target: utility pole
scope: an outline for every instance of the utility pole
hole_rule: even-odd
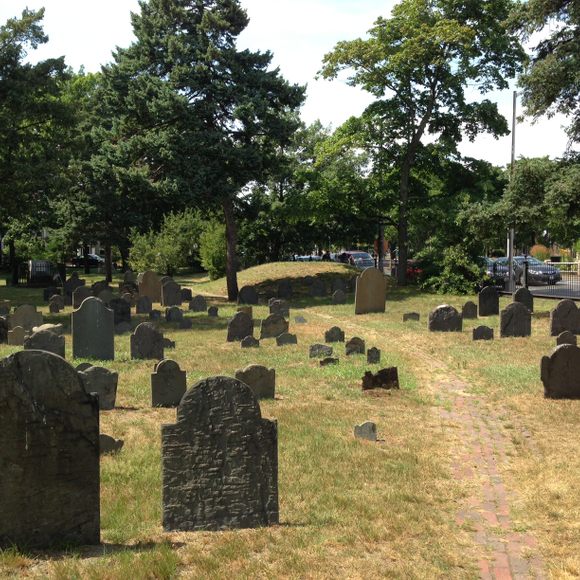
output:
[[[515,231],[512,223],[508,232],[508,291],[515,292],[515,282],[513,268],[514,246],[514,241]],[[515,165],[515,142],[516,120],[517,91],[513,91],[513,104],[512,127],[511,154],[510,182],[513,178],[514,169]]]

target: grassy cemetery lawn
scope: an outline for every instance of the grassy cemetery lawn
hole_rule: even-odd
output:
[[[100,413],[100,431],[125,441],[120,453],[101,457],[101,546],[44,551],[0,551],[0,577],[109,578],[337,577],[473,578],[483,574],[486,565],[519,534],[530,542],[520,547],[529,573],[541,569],[551,578],[580,577],[580,506],[579,401],[544,400],[539,367],[541,357],[553,349],[556,339],[549,336],[547,313],[557,302],[536,299],[531,338],[499,338],[499,316],[464,321],[462,333],[430,333],[427,329],[428,312],[444,302],[459,308],[469,297],[425,295],[413,289],[388,289],[386,313],[355,316],[351,292],[345,305],[331,305],[330,297],[290,299],[290,331],[298,336],[298,345],[277,347],[274,339],[263,340],[257,349],[241,349],[238,342],[226,342],[227,320],[236,312],[236,305],[227,303],[224,280],[210,281],[203,277],[175,276],[176,281],[219,307],[219,318],[186,311],[194,326],[188,331],[161,322],[163,333],[177,344],[175,349],[164,352],[187,372],[187,385],[212,375],[229,375],[253,362],[276,369],[276,399],[259,401],[263,417],[278,420],[280,526],[219,532],[164,533],[161,524],[161,425],[175,422],[175,409],[151,408],[151,375],[155,361],[130,360],[129,333],[115,337],[115,361],[101,364],[120,373],[116,409]],[[343,265],[323,263],[288,263],[257,267],[240,273],[239,284],[259,284],[266,295],[273,295],[278,278],[312,276],[352,278],[356,271]],[[345,357],[343,343],[332,344],[340,364],[322,367],[307,355],[310,343],[324,343],[324,331],[337,324],[348,337],[358,336],[382,352],[380,365],[367,365],[365,356]],[[467,476],[489,441],[488,459],[495,473],[487,491],[505,494],[490,508],[476,504],[487,524],[481,531],[464,509],[482,493],[479,479]],[[66,359],[76,366],[82,360],[71,360],[70,309],[50,316],[39,289],[13,289],[0,285],[0,300],[37,304],[47,321],[66,325]],[[361,379],[365,371],[397,365],[402,389],[361,391]],[[353,426],[366,421],[377,423],[378,443],[353,438]],[[471,341],[471,330],[482,323],[495,328],[495,341]],[[403,312],[420,312],[421,320],[402,323]],[[254,319],[266,318],[268,306],[254,306]],[[0,351],[2,358],[22,348],[2,344]],[[478,532],[507,545],[477,542]],[[502,296],[500,309],[512,301]],[[307,323],[294,323],[299,314]]]

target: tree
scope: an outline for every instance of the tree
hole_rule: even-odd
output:
[[[477,86],[482,94],[496,88],[508,88],[507,80],[516,74],[524,57],[524,52],[516,36],[505,29],[502,23],[509,14],[512,4],[509,0],[492,0],[486,3],[479,0],[403,0],[393,8],[390,19],[379,18],[369,32],[371,38],[340,42],[324,59],[321,73],[324,78],[336,78],[340,71],[349,70],[348,84],[360,86],[377,98],[365,112],[381,122],[381,130],[389,137],[391,162],[398,172],[398,236],[399,258],[398,281],[403,285],[406,280],[408,245],[408,205],[411,173],[426,134],[436,135],[441,146],[454,153],[463,136],[473,139],[479,132],[490,132],[496,136],[508,133],[507,122],[498,112],[496,105],[487,100],[468,102],[465,90],[468,84]]]

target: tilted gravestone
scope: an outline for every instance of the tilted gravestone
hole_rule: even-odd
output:
[[[478,309],[480,317],[490,316],[499,314],[499,295],[494,286],[487,286],[480,291],[478,295]]]
[[[469,319],[478,319],[478,307],[475,303],[471,301],[467,301],[462,308],[462,317],[464,320]]]
[[[550,312],[550,330],[551,336],[557,336],[564,331],[567,330],[575,334],[580,334],[580,311],[572,300],[566,299],[559,302],[557,306]]]
[[[161,293],[161,305],[166,307],[177,306],[181,306],[182,302],[181,289],[180,285],[173,280],[169,279],[162,284]]]
[[[283,333],[288,332],[289,325],[287,320],[284,317],[277,314],[272,314],[262,321],[260,335],[260,339],[274,338]]]
[[[87,393],[95,393],[98,395],[99,407],[100,410],[110,410],[114,409],[115,405],[118,382],[118,373],[103,367],[95,366],[91,366],[83,370],[78,372],[84,388]]]
[[[148,296],[152,303],[161,303],[161,282],[159,276],[155,273],[151,271],[145,271],[141,277],[139,283],[139,296]]]
[[[7,344],[13,346],[23,346],[25,339],[27,335],[25,329],[20,326],[17,326],[7,332]]]
[[[337,326],[334,326],[325,332],[325,342],[329,343],[340,342],[345,342],[345,335],[344,331]]]
[[[212,530],[230,528],[249,528],[277,524],[279,519],[278,510],[277,422],[262,419],[258,403],[248,386],[238,380],[227,377],[212,377],[199,382],[187,391],[177,408],[177,424],[162,426],[163,527],[166,531]]]
[[[189,310],[195,312],[205,312],[207,309],[207,302],[205,297],[201,295],[196,295],[189,303]]]
[[[297,335],[286,332],[281,334],[276,337],[276,342],[277,346],[281,346],[288,345],[297,344]]]
[[[99,544],[100,540],[99,410],[96,399],[86,393],[75,369],[61,358],[51,353],[31,350],[18,352],[0,361],[0,423],[2,427],[2,444],[0,448],[0,463],[3,467],[0,479],[0,548],[20,547],[45,549],[57,545]]]
[[[8,322],[11,329],[18,326],[30,331],[33,327],[41,325],[43,322],[43,314],[36,311],[36,306],[25,304],[15,308],[14,312],[8,317]]]
[[[250,387],[255,397],[259,399],[268,398],[274,399],[275,395],[275,369],[269,368],[262,365],[253,364],[241,369],[235,370],[235,378],[241,381]]]
[[[182,310],[177,306],[173,306],[165,309],[165,318],[166,322],[171,323],[179,323],[184,319],[184,314]]]
[[[326,296],[327,292],[326,285],[323,279],[315,277],[310,288],[309,292],[310,296],[315,297],[322,297]]]
[[[41,350],[53,353],[65,359],[65,338],[62,336],[48,330],[42,330],[37,332],[34,332],[25,338],[23,345],[25,350]]]
[[[292,282],[288,279],[283,279],[278,283],[278,287],[277,294],[279,298],[288,299],[292,298],[293,292]]]
[[[367,364],[378,364],[380,363],[381,355],[381,350],[375,347],[371,347],[373,348],[367,350]]]
[[[72,296],[72,305],[74,309],[79,308],[83,301],[87,298],[94,295],[91,288],[87,286],[80,286],[74,290]]]
[[[576,345],[564,344],[556,347],[550,356],[544,356],[541,361],[541,379],[544,386],[544,394],[546,398],[561,399],[580,399],[580,348]]]
[[[483,325],[477,327],[473,329],[472,334],[472,340],[476,341],[479,340],[494,340],[494,330],[491,328]]]
[[[149,314],[152,310],[152,302],[149,296],[139,296],[136,301],[136,314]]]
[[[534,312],[534,296],[527,288],[524,287],[517,289],[513,296],[513,301],[523,304],[530,312]]]
[[[89,297],[83,301],[80,307],[71,313],[71,324],[73,351],[73,358],[89,358],[103,360],[114,360],[114,313],[98,297]]]
[[[462,332],[462,320],[461,316],[455,308],[449,305],[440,305],[429,314],[429,324],[428,322],[429,331],[448,332]]]
[[[241,341],[248,336],[253,336],[254,328],[254,324],[252,318],[243,312],[237,312],[228,323],[227,334],[227,342]]]
[[[260,341],[252,336],[248,336],[243,339],[242,339],[240,344],[242,349],[243,348],[258,348],[260,345]]]
[[[64,299],[61,295],[54,294],[50,297],[49,302],[49,312],[54,314],[58,313],[65,308]]]
[[[526,337],[531,335],[531,312],[523,303],[517,302],[513,302],[500,312],[500,337]]]
[[[569,331],[564,331],[558,335],[556,342],[556,345],[567,344],[577,345],[577,339],[576,335],[575,335]]]
[[[238,294],[238,304],[258,305],[259,297],[257,292],[254,286],[250,286],[246,285],[241,288]]]
[[[178,363],[170,359],[164,359],[157,363],[151,376],[151,385],[152,393],[151,398],[153,407],[177,407],[186,391],[186,372],[180,369]]]
[[[354,434],[355,438],[367,440],[372,441],[377,441],[377,428],[375,422],[366,422],[359,425],[354,426]]]
[[[210,306],[207,311],[208,317],[217,318],[219,314],[219,310],[217,306]]]
[[[403,314],[403,322],[412,321],[420,321],[420,313],[414,312],[408,312]]]
[[[328,357],[332,356],[333,352],[333,348],[329,346],[321,344],[314,344],[309,346],[309,358],[315,358]]]
[[[289,317],[289,312],[290,308],[286,300],[280,299],[271,299],[269,302],[269,314],[277,314],[284,317]]]
[[[342,305],[346,303],[346,295],[344,291],[340,290],[336,290],[332,295],[332,304],[335,305]]]
[[[149,359],[160,360],[164,358],[164,346],[165,346],[163,334],[157,330],[156,325],[150,322],[145,322],[138,325],[130,338],[130,343],[131,359]]]
[[[365,374],[362,379],[362,390],[367,390],[379,388],[384,389],[399,389],[398,371],[397,367],[390,367],[379,370],[375,375],[370,371],[365,372]]]
[[[131,323],[131,308],[130,304],[125,300],[121,298],[115,298],[110,301],[109,306],[113,311],[114,315],[114,322],[115,326],[124,323]]]
[[[356,354],[365,354],[365,342],[360,338],[355,336],[345,343],[345,354],[348,356]]]
[[[361,273],[356,282],[355,299],[355,314],[377,313],[385,312],[386,288],[386,282],[384,274],[375,268],[368,268]]]
[[[189,288],[181,288],[181,295],[182,303],[184,302],[188,302],[192,300],[192,290]]]

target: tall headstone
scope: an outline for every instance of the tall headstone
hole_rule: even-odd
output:
[[[557,306],[550,312],[550,330],[551,336],[557,336],[567,330],[575,334],[580,334],[580,312],[573,300],[566,299],[559,302]]]
[[[42,330],[37,332],[34,332],[25,338],[23,346],[25,350],[41,350],[53,353],[65,359],[65,338],[62,336],[48,330]]]
[[[181,287],[174,280],[170,279],[162,283],[161,294],[161,305],[166,307],[177,306],[181,306],[182,302]]]
[[[71,313],[71,324],[73,351],[73,358],[89,358],[103,360],[114,360],[114,313],[98,297],[89,297],[83,301],[80,307]]]
[[[449,305],[440,305],[433,310],[429,315],[429,321],[428,325],[429,331],[450,332],[462,332],[462,317],[454,307]]]
[[[278,496],[277,423],[261,418],[259,405],[249,387],[236,379],[225,377],[212,377],[199,382],[187,391],[177,408],[177,423],[162,426],[163,527],[168,531],[213,530],[231,528],[250,528],[278,523]]]
[[[158,275],[154,272],[150,271],[143,272],[143,274],[139,282],[139,296],[148,296],[151,300],[152,303],[161,303],[161,283]]]
[[[133,333],[130,337],[130,343],[131,359],[150,359],[159,360],[164,358],[164,338],[162,333],[158,331],[154,323],[149,322],[145,322],[138,325]]]
[[[289,324],[287,320],[284,317],[277,314],[272,314],[262,321],[261,328],[260,339],[275,338],[281,334],[288,332]]]
[[[259,300],[258,294],[254,286],[250,286],[246,285],[241,288],[238,294],[238,304],[257,305]]]
[[[490,316],[499,314],[499,295],[494,286],[487,286],[480,291],[478,297],[479,309],[479,316],[482,317]]]
[[[535,311],[534,310],[534,297],[532,293],[525,287],[520,287],[522,288],[517,289],[513,296],[513,301],[521,303],[531,312]]]
[[[151,376],[151,382],[152,394],[151,398],[153,407],[177,407],[186,391],[186,372],[180,369],[178,363],[170,359],[164,359],[157,363]]]
[[[73,291],[72,298],[72,305],[74,309],[79,308],[83,301],[87,298],[93,295],[91,288],[87,286],[79,286]]]
[[[253,336],[254,326],[252,318],[243,312],[237,312],[228,323],[227,332],[227,342],[235,342],[240,341],[249,336]]]
[[[356,282],[355,299],[355,314],[362,314],[379,312],[385,312],[386,288],[386,282],[384,274],[377,269],[373,268],[368,268],[361,273]]]
[[[544,356],[541,361],[541,377],[544,387],[544,393],[546,398],[560,399],[580,399],[580,347],[568,344],[564,344],[556,347],[550,356]]]
[[[30,350],[16,353],[0,361],[0,423],[2,427],[2,444],[0,448],[0,463],[3,467],[0,479],[0,548],[19,547],[44,549],[59,545],[99,544],[100,540],[99,410],[96,399],[86,393],[75,369],[58,356],[47,352]]]
[[[40,326],[43,322],[43,316],[41,312],[37,312],[36,306],[25,304],[15,308],[14,312],[8,317],[9,326],[12,328],[19,326],[26,330],[30,330],[36,326]]]
[[[500,312],[500,337],[526,337],[531,335],[531,312],[522,302],[513,302]]]
[[[273,399],[275,396],[275,369],[257,364],[253,364],[241,369],[235,370],[235,378],[239,380],[250,387],[255,397],[259,399],[268,398]]]

